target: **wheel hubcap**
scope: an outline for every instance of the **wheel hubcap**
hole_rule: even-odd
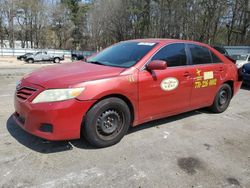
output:
[[[228,99],[228,95],[226,91],[224,90],[223,89],[220,93],[219,98],[219,102],[220,106],[221,106],[227,103]]]
[[[116,133],[114,132],[119,132],[119,131],[122,126],[123,122],[122,118],[119,113],[115,110],[106,110],[108,111],[104,111],[99,117],[97,121],[97,129],[98,133],[104,136],[106,136]]]

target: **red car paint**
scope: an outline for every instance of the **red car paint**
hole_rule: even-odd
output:
[[[52,66],[40,69],[24,77],[17,89],[15,96],[15,112],[13,116],[18,125],[31,134],[50,140],[61,140],[76,139],[80,138],[81,126],[83,120],[86,113],[97,101],[110,96],[116,96],[121,98],[131,105],[133,110],[133,120],[132,127],[148,121],[169,116],[204,107],[211,106],[215,97],[217,91],[222,83],[229,82],[232,86],[234,94],[239,90],[241,83],[238,79],[237,67],[228,59],[210,46],[198,42],[164,39],[142,39],[133,41],[143,42],[158,43],[140,61],[130,68],[120,68],[79,62]],[[176,67],[171,67],[164,70],[157,70],[151,72],[144,69],[145,65],[156,52],[164,46],[174,43],[196,44],[200,46],[204,46],[220,58],[221,63],[200,65],[191,65]],[[55,102],[31,103],[38,94],[47,89],[60,88],[78,88],[85,87],[85,89],[77,98],[63,101]],[[195,85],[198,77],[206,72],[209,75],[212,70],[213,78],[218,80],[216,85],[197,89]],[[165,81],[174,84],[174,79],[178,80],[178,86],[172,90],[166,91],[161,87],[162,81],[167,78],[172,78]],[[53,125],[53,132],[45,132],[40,130],[41,124],[49,124]],[[21,98],[16,95],[22,91],[29,95]]]

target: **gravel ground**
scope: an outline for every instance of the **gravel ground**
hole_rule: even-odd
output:
[[[25,74],[44,65],[32,65],[4,62],[0,62],[0,110],[0,170],[0,187],[127,187],[186,187],[207,188],[220,187],[225,188],[233,187],[250,188],[250,89],[242,88],[238,94],[232,101],[227,111],[222,114],[213,114],[205,110],[198,110],[168,118],[155,121],[130,129],[128,134],[116,145],[108,148],[98,149],[92,147],[82,140],[58,142],[48,142],[28,134],[19,128],[10,117],[14,111],[13,102],[13,96],[16,82]]]

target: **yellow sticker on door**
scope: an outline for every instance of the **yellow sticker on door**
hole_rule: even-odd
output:
[[[201,70],[197,69],[196,70],[196,75],[194,84],[194,88],[198,89],[199,88],[204,88],[212,86],[216,86],[217,84],[217,80],[218,79],[214,78],[214,72],[212,71],[208,71],[203,73],[203,76],[201,76]]]
[[[214,79],[212,78],[214,78],[213,71],[207,71],[209,72],[204,72],[204,80]]]
[[[161,85],[161,89],[165,91],[169,91],[173,90],[177,88],[179,84],[179,82],[176,78],[172,77],[168,77],[170,78],[167,78],[163,80],[162,79]]]

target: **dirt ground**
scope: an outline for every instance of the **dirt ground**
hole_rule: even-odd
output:
[[[102,149],[93,148],[83,140],[56,142],[48,142],[33,136],[25,132],[18,127],[10,116],[14,111],[13,98],[16,82],[26,73],[43,66],[48,66],[51,64],[26,64],[12,58],[8,59],[0,58],[0,132],[0,187],[127,187],[170,187],[211,188],[216,187],[229,188],[233,187],[250,188],[250,88],[243,87],[233,99],[227,111],[221,114],[214,114],[204,109],[194,111],[144,124],[131,129],[121,142],[114,146]]]

